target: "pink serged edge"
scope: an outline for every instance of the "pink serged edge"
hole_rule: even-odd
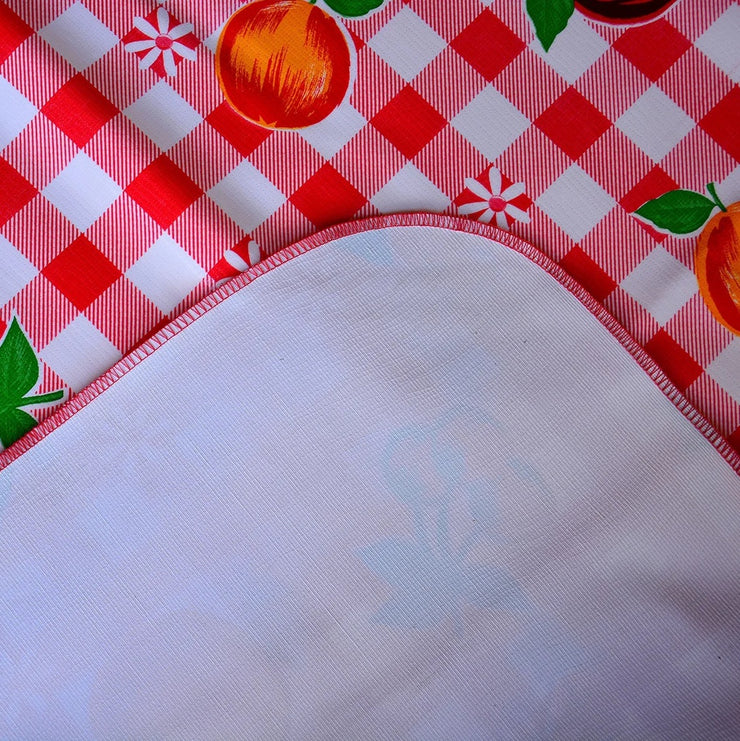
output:
[[[659,366],[628,332],[586,289],[537,248],[510,233],[472,220],[438,214],[410,213],[371,217],[329,227],[277,252],[228,282],[200,301],[143,343],[67,402],[22,438],[0,454],[0,471],[70,418],[169,340],[213,308],[261,276],[305,253],[340,238],[368,231],[394,227],[424,226],[478,235],[515,250],[543,269],[580,301],[623,346],[675,406],[706,438],[740,476],[740,457],[727,440],[683,395]]]

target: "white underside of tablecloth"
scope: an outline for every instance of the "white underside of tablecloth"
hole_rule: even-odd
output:
[[[393,226],[340,236],[261,275],[209,308],[125,373],[121,370],[0,474],[0,738],[101,739],[669,739],[732,738],[738,726],[740,689],[740,478],[603,324],[556,279],[517,251],[484,236],[436,226]]]

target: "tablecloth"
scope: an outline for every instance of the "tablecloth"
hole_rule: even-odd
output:
[[[539,251],[512,235],[467,219],[414,215],[375,219],[332,228],[279,252],[216,291],[145,343],[0,457],[0,736],[5,739],[163,739],[203,741],[287,739],[571,741],[575,739],[687,741],[736,737],[740,688],[740,550],[740,458],[695,412],[650,357],[586,291]]]
[[[335,0],[310,6],[315,29],[307,33],[307,6],[282,0],[258,3],[247,12],[241,1],[6,0],[0,8],[0,330],[11,333],[2,369],[2,444],[9,445],[168,321],[238,272],[293,241],[333,223],[374,214],[421,210],[463,215],[505,228],[533,243],[583,284],[656,360],[684,394],[736,447],[740,446],[740,340],[736,338],[738,220],[732,204],[740,199],[740,9],[734,0],[621,1],[617,0],[455,0],[446,4],[424,0]],[[278,108],[244,112],[251,99],[266,101],[265,80],[238,94],[215,58],[226,23],[261,6],[263,13],[291,13],[279,58],[285,75],[323,81],[303,102],[288,90]],[[233,27],[223,53],[255,40],[256,30]],[[259,64],[277,63],[268,37]],[[716,231],[710,260],[704,246]]]

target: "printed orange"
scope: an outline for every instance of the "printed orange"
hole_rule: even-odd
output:
[[[269,128],[297,129],[315,124],[327,117],[343,101],[351,82],[353,57],[348,38],[340,24],[323,9],[305,0],[255,0],[238,9],[227,22],[220,36],[216,56],[216,71],[224,95],[233,108],[250,121]]]
[[[728,206],[726,211],[721,211],[714,215],[703,229],[698,241],[696,256],[696,271],[701,293],[707,305],[716,319],[736,334],[740,334],[740,202]]]

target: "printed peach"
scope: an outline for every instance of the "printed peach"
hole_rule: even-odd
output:
[[[701,293],[708,307],[717,320],[736,334],[740,334],[740,202],[728,206],[726,211],[720,211],[712,217],[704,228],[698,240],[696,256],[696,271]]]
[[[294,129],[310,126],[326,118],[344,99],[351,83],[353,55],[346,33],[337,21],[323,9],[305,0],[255,0],[241,7],[229,18],[220,36],[216,53],[216,73],[226,100],[244,117],[264,127]]]

